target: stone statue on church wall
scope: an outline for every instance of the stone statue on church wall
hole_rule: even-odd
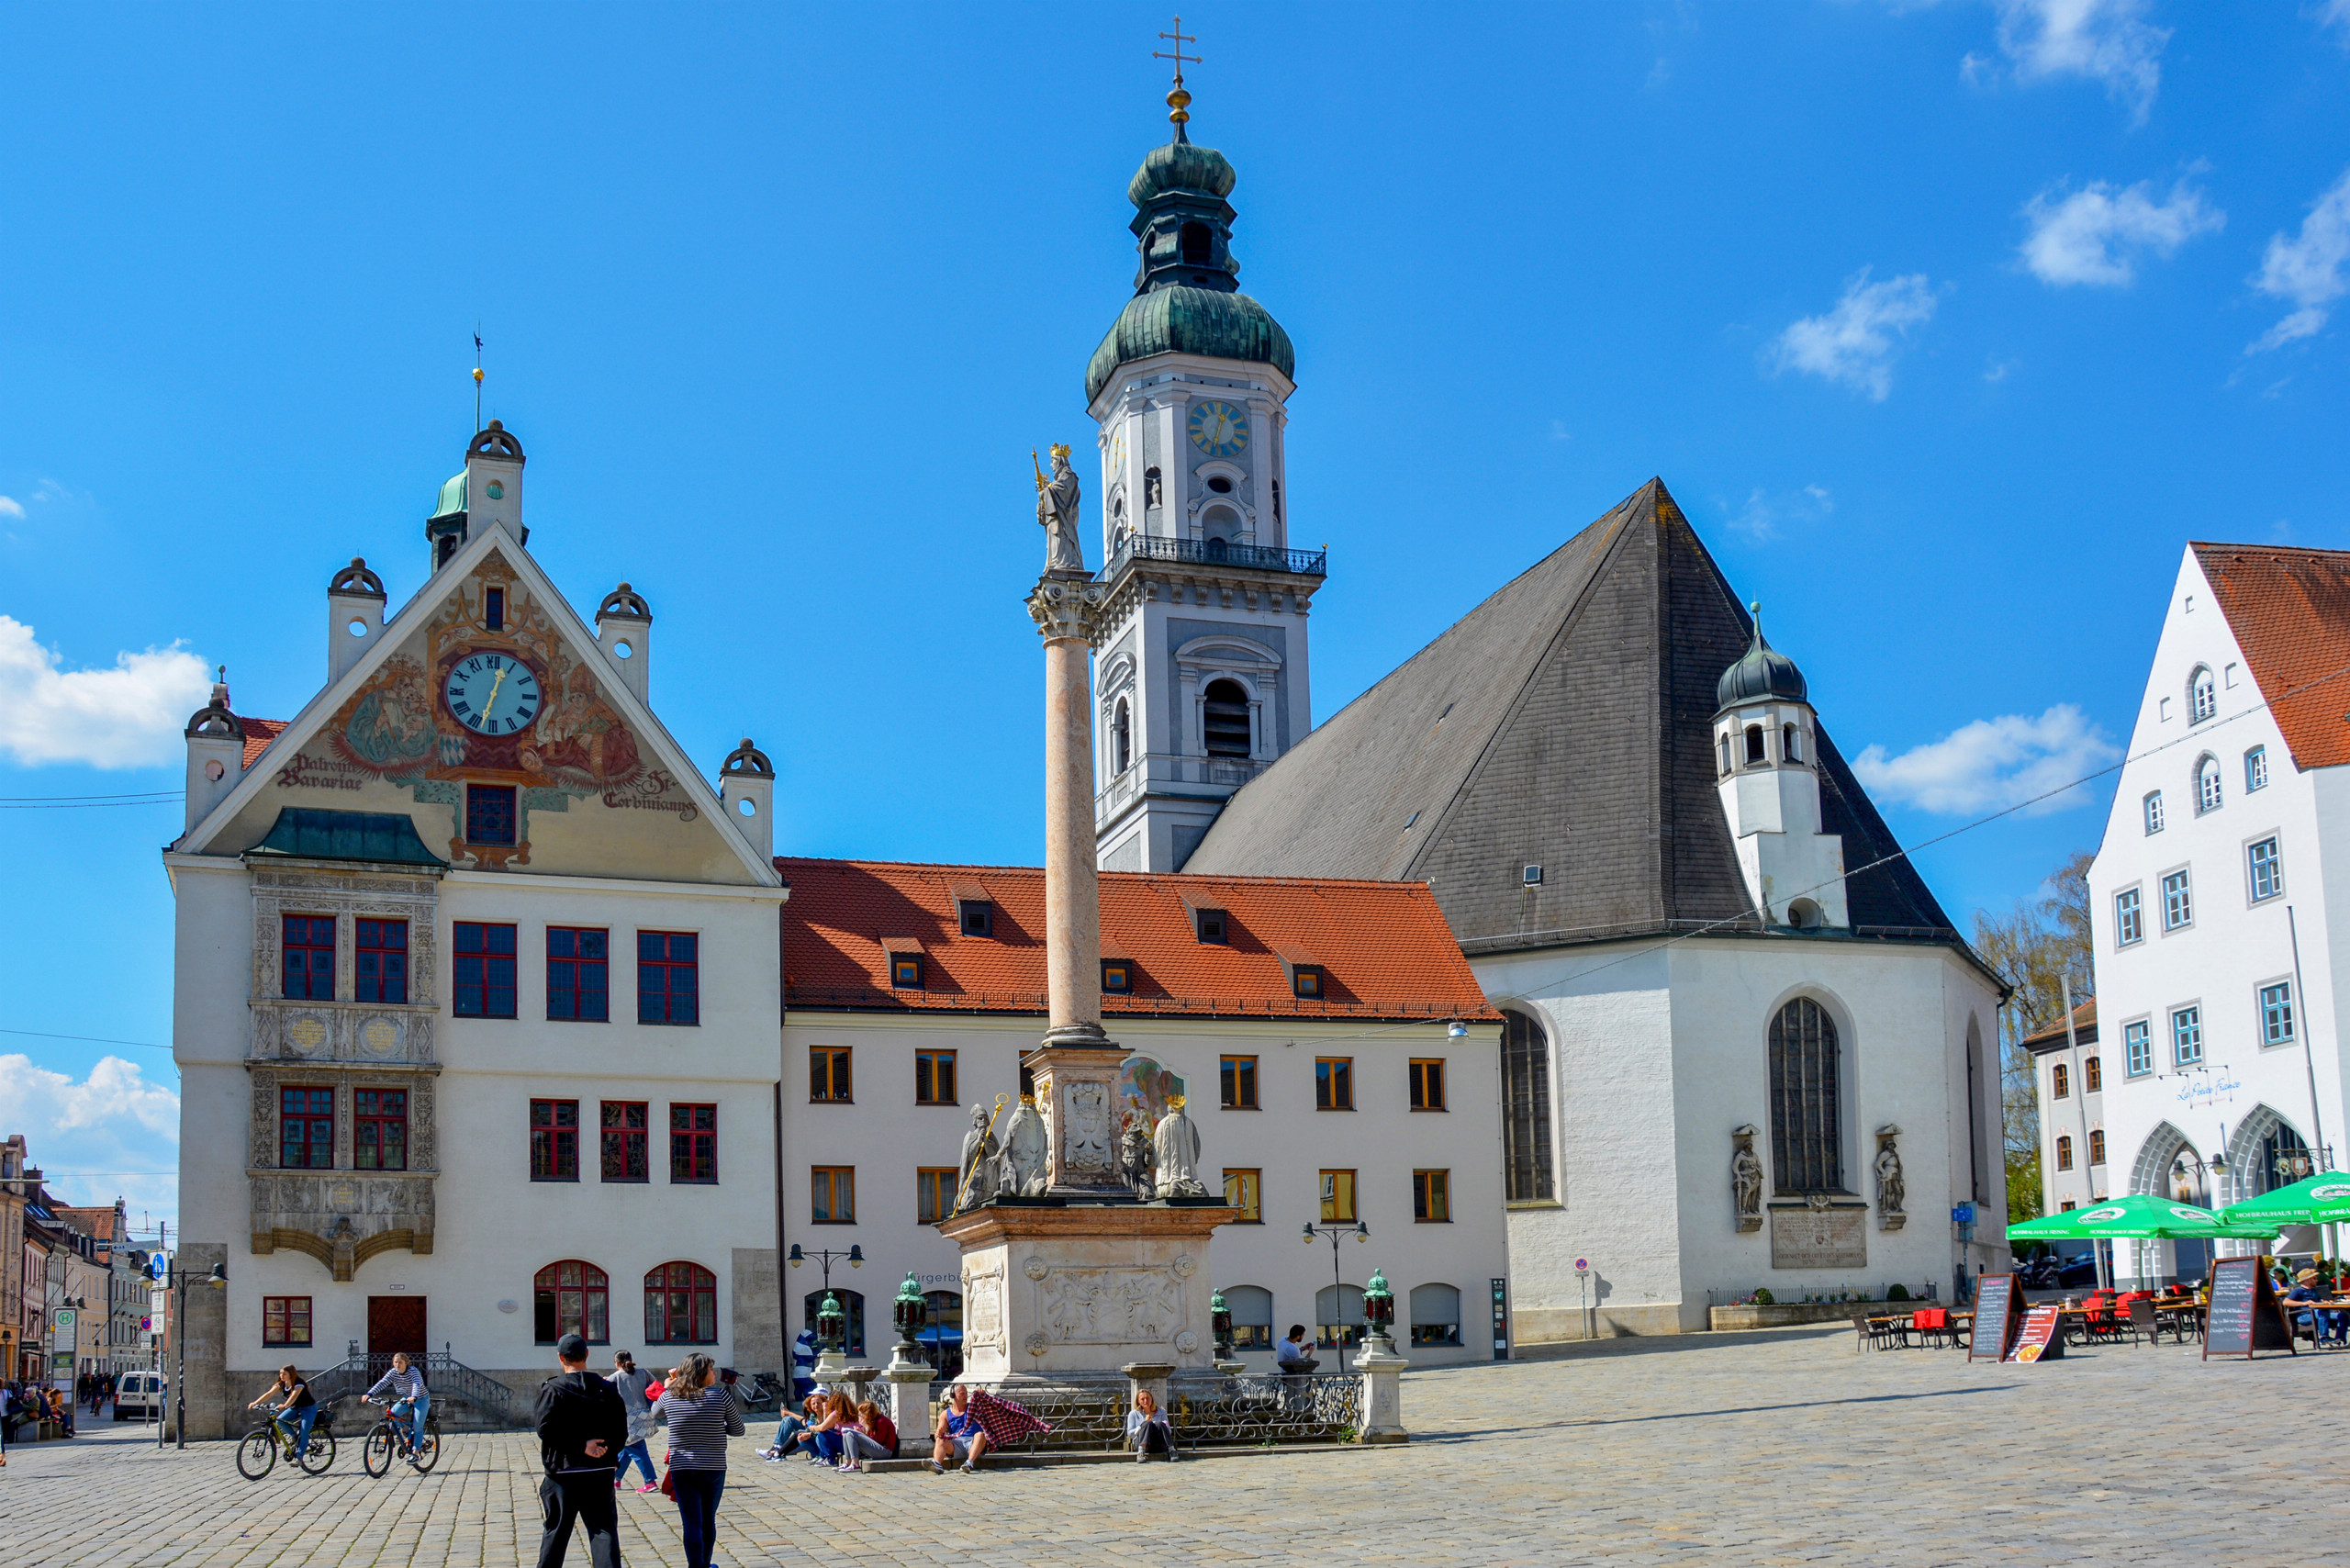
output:
[[[956,1207],[957,1213],[981,1206],[997,1195],[999,1171],[998,1148],[988,1107],[981,1103],[973,1106],[970,1128],[962,1145],[960,1179]]]
[[[1057,442],[1051,447],[1052,471],[1048,478],[1040,469],[1037,475],[1037,522],[1047,531],[1046,572],[1086,572],[1080,532],[1080,486],[1069,462],[1070,447]]]
[[[1877,1132],[1879,1146],[1874,1167],[1877,1188],[1877,1206],[1880,1227],[1888,1230],[1900,1228],[1905,1223],[1906,1183],[1896,1143],[1899,1131],[1897,1126],[1888,1125]]]
[[[1168,1114],[1161,1119],[1154,1134],[1153,1148],[1157,1170],[1156,1194],[1161,1198],[1203,1198],[1209,1194],[1196,1174],[1202,1142],[1197,1126],[1186,1114],[1183,1096],[1171,1097]]]
[[[1761,1229],[1762,1193],[1764,1171],[1751,1144],[1758,1129],[1751,1123],[1733,1129],[1734,1151],[1730,1172],[1735,1222],[1740,1233]]]
[[[1002,1137],[1002,1193],[1012,1196],[1033,1197],[1043,1195],[1047,1184],[1046,1160],[1048,1142],[1046,1127],[1033,1098],[1024,1095],[1013,1112]]]

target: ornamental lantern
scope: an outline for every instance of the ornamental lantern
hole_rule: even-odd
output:
[[[845,1315],[836,1294],[828,1290],[817,1314],[819,1350],[833,1352],[840,1351],[845,1339]]]
[[[1225,1361],[1233,1360],[1232,1337],[1232,1314],[1221,1290],[1212,1293],[1211,1315],[1215,1359]]]
[[[915,1277],[910,1272],[902,1283],[893,1302],[892,1317],[901,1336],[901,1350],[911,1356],[926,1318],[925,1302]]]
[[[1363,1307],[1366,1322],[1371,1332],[1384,1338],[1393,1316],[1393,1295],[1382,1271],[1374,1271],[1363,1293]]]

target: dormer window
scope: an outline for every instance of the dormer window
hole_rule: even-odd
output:
[[[1763,765],[1767,760],[1765,734],[1762,725],[1748,725],[1744,730],[1745,761],[1748,766]]]
[[[1194,908],[1196,939],[1203,944],[1225,945],[1228,942],[1226,913],[1221,909]]]
[[[923,966],[922,955],[916,953],[902,953],[890,956],[890,982],[893,989],[922,989],[923,985]]]
[[[960,933],[965,935],[984,937],[991,935],[993,903],[983,900],[963,899],[958,901],[958,918]]]
[[[1134,969],[1125,959],[1103,958],[1101,965],[1101,988],[1105,994],[1132,994]]]
[[[1325,973],[1319,966],[1299,965],[1293,968],[1292,976],[1293,993],[1299,999],[1320,1000],[1324,994]]]

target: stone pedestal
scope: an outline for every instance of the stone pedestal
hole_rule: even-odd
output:
[[[1124,1055],[1116,1047],[1058,1045],[1049,1035],[1044,1046],[1024,1054],[1021,1063],[1030,1070],[1037,1106],[1046,1124],[1046,1196],[1098,1202],[1127,1202],[1133,1197],[1117,1170],[1116,1085]]]
[[[814,1381],[830,1388],[849,1371],[845,1350],[839,1346],[822,1347],[810,1373]]]
[[[1169,1409],[1169,1380],[1175,1369],[1171,1363],[1162,1362],[1128,1362],[1119,1369],[1128,1379],[1129,1409],[1133,1407],[1136,1399],[1143,1391],[1150,1393],[1158,1408],[1162,1411]]]
[[[1400,1373],[1409,1366],[1408,1360],[1397,1354],[1391,1340],[1382,1334],[1368,1337],[1355,1366],[1362,1380],[1362,1417],[1358,1440],[1369,1443],[1404,1442],[1408,1439],[1400,1412]]]
[[[934,1372],[927,1364],[900,1359],[894,1361],[884,1372],[890,1417],[898,1433],[900,1457],[926,1457],[932,1449],[930,1399]]]
[[[995,1204],[957,1215],[937,1227],[963,1249],[964,1377],[977,1383],[1108,1372],[1130,1363],[1166,1363],[1171,1369],[1207,1371],[1213,1366],[1212,1286],[1206,1263],[1212,1231],[1237,1217],[1237,1210],[1216,1204]]]

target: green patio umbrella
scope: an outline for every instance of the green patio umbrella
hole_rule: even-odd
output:
[[[2006,1235],[2010,1241],[2115,1238],[2185,1239],[2232,1238],[2269,1238],[2276,1234],[2274,1226],[2264,1222],[2240,1223],[2226,1219],[2208,1209],[2154,1195],[2132,1194],[2009,1226]]]
[[[2350,1220],[2350,1175],[2336,1171],[2323,1173],[2226,1207],[2220,1212],[2227,1223],[2267,1226],[2270,1236],[2286,1225],[2323,1225]]]

